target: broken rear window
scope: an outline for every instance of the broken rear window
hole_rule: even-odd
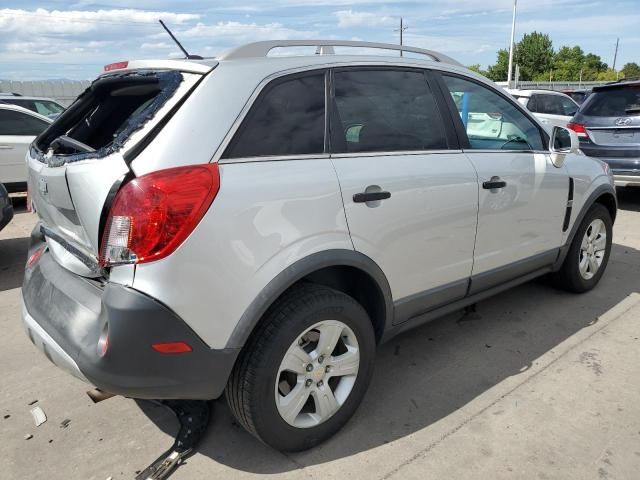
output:
[[[175,93],[184,78],[179,71],[156,72],[144,72],[139,71],[102,76],[97,80],[41,135],[35,141],[36,155],[40,160],[52,166],[93,158],[102,158],[120,150],[129,137],[136,131],[142,128]]]

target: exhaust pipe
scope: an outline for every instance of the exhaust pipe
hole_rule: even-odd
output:
[[[103,391],[97,388],[94,389],[86,392],[89,397],[94,403],[98,403],[102,401],[106,400],[116,395],[114,394]]]

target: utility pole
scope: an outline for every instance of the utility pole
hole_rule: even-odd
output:
[[[402,48],[403,44],[403,33],[410,27],[405,27],[403,23],[403,17],[400,17],[400,28],[393,31],[399,31],[400,35],[400,45]],[[400,53],[401,58],[403,55],[403,51],[401,48]]]
[[[616,66],[617,56],[619,44],[619,38],[618,36],[616,43],[614,57],[613,61],[613,65],[612,67],[615,72],[616,68]]]
[[[512,23],[512,27],[510,41],[509,55],[508,74],[507,79],[508,87],[511,87],[512,72],[514,51],[515,33],[516,20],[517,0],[514,0],[513,11]]]

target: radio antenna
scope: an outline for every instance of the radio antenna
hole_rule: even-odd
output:
[[[198,55],[190,55],[174,35],[161,19],[160,18],[159,22],[164,29],[185,55],[185,58],[188,59],[202,60],[204,58]]]

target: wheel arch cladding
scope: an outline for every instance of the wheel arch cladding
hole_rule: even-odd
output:
[[[393,301],[390,288],[386,277],[378,265],[367,256],[352,250],[330,250],[310,255],[292,264],[271,280],[245,311],[234,330],[227,344],[227,348],[242,348],[269,308],[287,291],[302,282],[311,282],[324,285],[347,294],[360,303],[367,312],[372,322],[377,341],[379,342],[383,333],[393,318]]]
[[[609,212],[611,216],[612,222],[616,223],[615,222],[616,217],[617,213],[617,202],[615,197],[611,192],[602,193],[593,203],[599,203],[606,207]]]

